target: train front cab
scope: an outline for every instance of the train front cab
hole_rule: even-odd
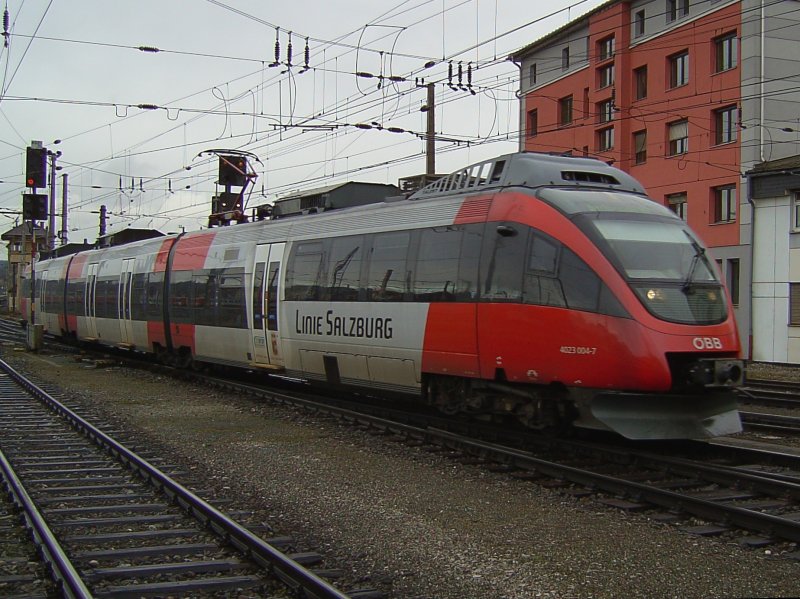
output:
[[[563,213],[583,235],[574,235],[574,242],[585,247],[579,250],[596,268],[630,316],[629,322],[615,318],[608,322],[622,325],[616,333],[617,378],[604,390],[598,385],[581,414],[584,425],[593,426],[593,420],[630,438],[644,439],[712,437],[742,431],[733,388],[742,383],[743,371],[738,333],[729,298],[704,248],[682,220],[657,203],[633,195],[610,192],[543,189],[539,196]],[[565,359],[581,351],[581,341],[567,342]],[[597,251],[577,241],[583,236]]]

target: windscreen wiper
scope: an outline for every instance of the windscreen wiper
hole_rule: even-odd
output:
[[[705,256],[705,248],[698,244],[695,240],[690,238],[690,242],[695,251],[688,273],[681,287],[681,291],[688,295],[691,291],[694,274],[700,259]]]

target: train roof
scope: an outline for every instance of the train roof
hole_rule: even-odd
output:
[[[592,187],[606,190],[623,191],[645,195],[644,187],[630,175],[597,159],[531,152],[519,152],[504,155],[463,168],[428,185],[411,196],[410,200],[424,199],[441,196],[486,191],[509,187]]]

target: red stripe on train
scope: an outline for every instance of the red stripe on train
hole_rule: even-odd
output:
[[[426,325],[422,359],[422,372],[459,376],[477,377],[479,373],[476,320],[477,308],[476,304],[464,303],[432,303],[429,307]]]
[[[215,237],[215,233],[207,233],[206,232],[180,238],[176,241],[177,245],[176,250],[174,254],[172,268],[174,270],[191,270],[204,268],[209,249]]]
[[[479,196],[467,198],[463,203],[456,216],[454,224],[464,224],[484,222],[486,221],[491,207],[493,196]]]

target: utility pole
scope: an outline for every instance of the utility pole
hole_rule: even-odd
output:
[[[54,153],[49,151],[50,164],[49,183],[50,187],[49,194],[49,203],[48,236],[48,249],[52,251],[55,247],[55,205],[56,171],[56,160],[61,151]]]
[[[101,205],[100,210],[99,236],[102,238],[106,235],[106,227],[107,209],[105,205]]]
[[[435,164],[435,142],[434,138],[435,132],[435,83],[427,83],[427,122],[426,145],[426,178],[434,175],[436,171]]]
[[[59,237],[61,241],[61,245],[66,245],[68,240],[68,173],[62,173],[62,208],[61,229]]]

